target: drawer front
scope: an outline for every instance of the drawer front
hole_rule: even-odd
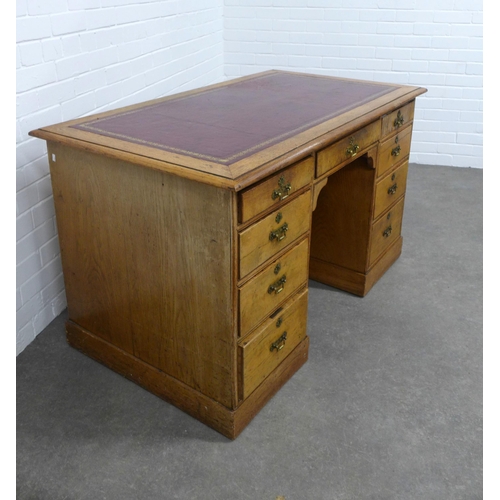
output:
[[[242,341],[239,346],[239,357],[241,364],[241,375],[242,379],[241,392],[243,399],[249,396],[306,336],[308,292],[305,290],[288,302],[285,306],[265,322],[263,326]]]
[[[351,135],[347,136],[324,149],[318,152],[317,157],[317,177],[330,171],[334,171],[337,166],[355,156],[361,151],[377,141],[380,135],[380,121],[378,120],[370,124]]]
[[[267,316],[278,307],[302,285],[308,280],[308,259],[309,255],[308,240],[304,239],[280,258],[274,261],[262,271],[239,289],[240,336],[244,335],[252,329],[261,320]]]
[[[376,184],[375,193],[375,200],[374,219],[376,219],[390,206],[405,193],[408,169],[408,161],[406,161],[395,170],[384,177]]]
[[[377,165],[377,175],[380,176],[386,172],[393,166],[408,156],[410,152],[412,130],[412,126],[408,126],[396,134],[380,144],[379,147]]]
[[[311,183],[314,177],[314,157],[309,157],[304,160],[279,172],[255,186],[241,192],[239,196],[239,222],[244,223],[260,213],[272,207],[278,207],[282,205],[289,195]]]
[[[398,203],[387,212],[377,221],[372,225],[372,229],[370,250],[369,267],[374,264],[378,257],[398,239],[401,234],[401,230],[403,214],[404,196]]]
[[[413,121],[414,113],[414,108],[416,102],[412,101],[389,114],[382,117],[382,122],[381,137],[383,138],[399,130],[409,124]]]
[[[309,190],[263,219],[240,233],[239,238],[240,260],[240,278],[242,278],[261,264],[309,230],[311,209],[311,191]]]

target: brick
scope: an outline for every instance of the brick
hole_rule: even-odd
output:
[[[57,123],[62,121],[62,117],[61,110],[59,106],[54,106],[49,108],[41,110],[35,113],[33,113],[22,118],[19,121],[21,128],[23,134],[27,137],[29,131],[48,125]]]
[[[16,71],[16,90],[18,93],[27,91],[33,89],[55,82],[57,79],[55,64],[52,62],[47,62],[49,63],[38,64],[34,66],[22,67]]]
[[[482,11],[483,5],[483,4],[482,0],[456,0],[455,3],[455,10],[459,10]]]
[[[377,33],[386,34],[409,35],[414,33],[414,25],[409,23],[380,22],[375,23],[376,28],[372,31]]]
[[[101,7],[105,7],[105,3],[100,0],[66,0],[69,10],[79,10],[77,11],[88,9],[97,9]]]
[[[467,133],[458,133],[457,136],[457,143],[462,144],[469,144],[482,145],[483,143],[483,134],[478,134],[480,133],[475,134]]]
[[[339,56],[340,51],[339,47],[335,47],[331,45],[310,45],[305,47],[305,55],[310,56],[333,57]]]
[[[307,7],[318,8],[324,7],[327,8],[338,8],[342,7],[343,3],[344,3],[343,0],[307,0]]]
[[[57,236],[55,236],[41,246],[39,251],[41,260],[42,266],[44,266],[55,258],[59,256],[60,253],[59,240]]]
[[[22,166],[21,168],[16,168],[16,192],[22,189],[27,186],[27,185],[24,173]]]
[[[249,18],[247,19],[255,18],[257,9],[252,7],[246,6],[236,6],[224,5],[223,15],[224,19],[232,19]]]
[[[27,6],[28,14],[31,16],[50,15],[67,11],[67,0],[27,0]]]
[[[392,61],[388,60],[380,59],[372,58],[374,59],[358,59],[357,62],[356,68],[365,70],[367,69],[380,70],[384,70],[389,71],[392,67]]]
[[[87,93],[106,86],[106,77],[104,69],[94,71],[80,75],[74,79],[73,86],[73,92],[75,96]]]
[[[90,113],[95,110],[96,106],[96,101],[94,93],[92,92],[85,94],[81,95],[69,101],[64,102],[61,106],[62,116],[63,120],[68,120],[83,116]]]
[[[61,37],[61,41],[63,52],[63,57],[69,57],[77,55],[82,53],[81,43],[81,39],[80,34],[69,34]]]
[[[112,27],[116,25],[116,21],[114,15],[116,9],[106,8],[100,9],[92,9],[86,10],[83,17],[84,17],[87,29],[88,30],[107,28]]]
[[[55,212],[53,198],[50,193],[50,196],[44,199],[39,204],[35,205],[32,209],[32,214],[35,227],[39,226],[47,221],[51,221],[52,224],[55,216]]]
[[[481,38],[483,34],[483,29],[482,25],[474,24],[457,24],[451,26],[451,36],[455,36],[477,37]]]
[[[309,39],[308,34],[302,34],[283,32],[266,31],[256,32],[256,41],[259,42],[287,42],[289,41],[293,43],[313,43],[314,38],[316,35],[312,34],[310,38],[311,42],[302,42],[298,40],[292,40],[292,35],[301,35],[305,36]],[[240,50],[248,52],[248,50],[246,50],[246,46],[249,46],[255,42],[244,42],[243,40],[240,44]],[[224,47],[227,48],[229,43],[235,43],[224,40]]]
[[[60,274],[49,284],[42,290],[41,295],[42,299],[42,303],[49,304],[53,309],[53,301],[55,300],[59,301],[59,298],[62,293],[64,293],[64,281],[63,276],[64,275]]]
[[[360,21],[369,22],[383,21],[386,22],[392,22],[396,20],[396,16],[401,11],[394,10],[368,9],[364,9],[359,11],[358,15]]]
[[[376,46],[377,48],[384,47],[391,47],[395,45],[395,38],[393,35],[371,34],[360,34],[358,37],[358,44],[361,46]],[[342,37],[345,38],[345,35]]]
[[[289,55],[269,54],[257,54],[255,58],[255,64],[264,66],[270,69],[274,66],[279,67],[285,67],[288,65],[288,61]],[[258,72],[256,70],[251,72]]]
[[[17,330],[16,339],[16,356],[18,355],[34,340],[35,336],[33,325],[30,318],[27,314],[23,314],[22,308],[17,312],[16,317]]]
[[[369,23],[358,21],[343,21],[341,24],[341,29],[342,33],[371,34],[379,32],[378,27],[380,23]]]
[[[43,63],[43,57],[42,46],[39,40],[34,42],[28,42],[19,44],[21,58],[21,62],[23,66],[31,66],[37,64]]]
[[[413,28],[413,34],[418,35],[443,36],[453,35],[451,25],[442,23],[421,23],[417,22],[412,25],[414,26],[408,25]]]
[[[273,50],[273,46],[272,43],[266,42],[239,42],[239,51],[243,54],[272,54]],[[233,52],[239,52],[237,50]]]
[[[75,80],[71,79],[62,81],[36,89],[36,93],[40,104],[45,108],[51,108],[56,105],[60,104],[75,97]],[[55,110],[59,109],[59,113],[61,108],[54,108]]]
[[[20,17],[27,16],[28,14],[27,4],[27,0],[17,0],[16,3],[16,17]]]
[[[483,64],[481,63],[467,63],[465,73],[468,75],[482,75],[483,73]]]
[[[90,70],[90,61],[91,57],[88,53],[83,53],[78,55],[66,58],[60,59],[55,62],[58,80],[62,80],[72,78],[86,72]]]
[[[483,116],[482,112],[478,111],[474,112],[475,111],[462,111],[459,118],[461,121],[468,122],[482,122]]]
[[[37,313],[33,318],[33,325],[35,332],[39,332],[55,318],[53,311],[52,304],[47,304],[39,311]]]
[[[417,0],[379,0],[377,3],[378,8],[383,9],[410,9],[415,10]]]
[[[16,269],[16,278],[17,286],[19,287],[32,277],[36,273],[40,271],[41,267],[40,257],[38,253],[32,253],[28,258],[21,262],[17,264]],[[21,288],[21,294],[24,300],[29,300],[24,298]]]
[[[374,71],[371,78],[375,81],[378,81],[383,83],[388,82],[405,85],[409,84],[409,78],[408,73],[404,72],[395,72],[391,70],[389,71]]]
[[[25,164],[23,168],[26,181],[27,185],[33,184],[48,176],[49,174],[49,167],[46,155],[47,151],[46,147],[43,142],[42,144],[44,151],[40,157],[39,155],[36,159]],[[38,140],[39,143],[43,141]]]
[[[44,61],[53,61],[58,59],[62,57],[63,55],[62,43],[60,39],[54,39],[46,39],[41,41],[43,57]]]
[[[457,9],[456,11],[446,12],[446,16],[439,12],[434,12],[432,20],[436,23],[457,24],[467,24],[472,22],[473,18],[473,12]]]
[[[388,59],[392,60],[396,59],[403,60],[407,60],[411,62],[412,50],[407,48],[391,47],[381,47],[376,49],[375,53],[375,57],[383,59]],[[418,64],[418,61],[412,61],[412,62]]]
[[[426,48],[431,47],[432,43],[432,36],[422,36],[416,37],[412,35],[401,36],[395,35],[394,38],[394,46],[398,47],[419,48]]]
[[[285,44],[274,43],[272,46],[272,53],[280,55],[280,54],[293,55],[300,55],[305,53],[305,45],[293,44]]]
[[[49,16],[40,16],[32,17],[28,16],[26,17],[18,17],[16,20],[16,41],[19,42],[34,40],[38,40],[51,37],[52,35],[51,25]]]
[[[375,47],[340,47],[340,56],[348,58],[370,58],[375,57],[376,51]]]
[[[412,59],[419,59],[439,61],[444,61],[448,60],[449,52],[448,50],[440,49],[433,49],[417,48],[412,50]]]
[[[433,22],[434,18],[434,10],[396,10],[395,13],[395,22],[414,23],[418,22],[423,23],[428,23]]]
[[[17,214],[20,215],[27,211],[39,201],[36,187],[34,184],[28,186],[17,192],[16,198],[16,202]]]
[[[51,26],[53,35],[57,36],[72,33],[84,31],[87,29],[86,21],[85,17],[79,12],[68,12],[63,14],[51,15]]]
[[[293,67],[303,67],[303,68],[307,67],[311,68],[312,67],[321,67],[321,57],[306,56],[296,55],[290,55],[288,58],[288,64]]]
[[[335,33],[333,34],[329,33],[324,35],[324,44],[329,45],[331,50],[335,46],[338,48],[343,45],[352,46],[362,45],[358,41],[362,35],[359,35],[350,33],[346,34],[341,34]]]
[[[297,8],[287,8],[287,14],[290,19],[320,20],[327,19],[332,19],[331,15],[332,11],[327,9],[326,14],[323,9]],[[357,13],[354,13],[356,19],[357,17]],[[301,7],[304,2],[300,2]],[[327,16],[330,15],[330,17]]]
[[[471,87],[483,87],[483,80],[482,76],[478,75],[446,75],[446,85],[458,86]]]
[[[28,301],[58,277],[62,272],[61,262],[59,258],[56,258],[37,272],[32,274],[33,275],[20,286],[23,301]]]
[[[16,117],[19,119],[31,114],[31,113],[36,112],[40,109],[40,102],[38,96],[38,90],[36,89],[21,93],[16,96]]]
[[[31,212],[27,211],[20,215],[16,219],[16,241],[20,240],[30,233],[34,228],[33,220],[32,219]]]
[[[394,71],[417,72],[428,72],[429,64],[427,61],[398,60],[393,60],[392,64],[392,68]]]

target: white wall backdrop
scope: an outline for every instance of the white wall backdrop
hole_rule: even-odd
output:
[[[17,117],[16,122],[17,153],[16,164],[17,190],[17,281],[16,287],[17,331],[17,353],[21,352],[66,306],[45,142],[28,136],[29,131],[38,127],[272,68],[418,85],[428,88],[428,93],[418,98],[411,161],[422,164],[482,167],[482,1],[475,0],[17,0],[16,52]]]
[[[16,174],[17,178],[17,251],[16,316],[17,328],[16,351],[21,352],[49,322],[66,307],[45,142],[28,136],[28,131],[42,126],[224,80],[223,65],[222,0],[17,0],[17,124]]]
[[[482,167],[482,0],[225,0],[224,25],[225,74],[228,78],[273,68],[423,86],[428,89],[428,93],[417,99],[416,116],[410,161],[423,164]]]

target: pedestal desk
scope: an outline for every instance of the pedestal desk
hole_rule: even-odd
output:
[[[401,253],[401,230],[415,98],[426,90],[422,88],[278,71],[268,71],[188,92],[31,131],[31,135],[47,140],[50,168],[68,307],[67,336],[68,343],[230,438],[234,439],[273,395],[307,360],[309,339],[306,333],[308,277],[363,297]]]

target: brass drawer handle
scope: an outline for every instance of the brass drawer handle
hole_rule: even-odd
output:
[[[274,190],[272,194],[272,199],[274,200],[278,198],[279,198],[280,201],[283,200],[288,197],[290,192],[292,188],[291,183],[286,183],[284,176],[281,176],[278,181],[278,184],[279,188]]]
[[[286,233],[288,230],[288,224],[284,223],[281,227],[277,229],[270,232],[269,237],[270,241],[272,241],[276,239],[277,241],[281,241],[286,237]]]
[[[401,151],[401,147],[402,146],[398,145],[396,147],[392,149],[391,154],[391,155],[396,157],[399,156],[399,155]]]
[[[384,238],[388,238],[392,232],[392,225],[389,225],[382,233]]]
[[[395,184],[389,187],[388,190],[388,194],[391,195],[395,194],[398,186],[397,187],[397,183],[395,183]]]
[[[280,351],[285,345],[285,343],[287,339],[287,333],[286,331],[270,346],[270,351],[273,352],[273,350]]]
[[[404,118],[400,110],[399,110],[396,118],[394,121],[394,127],[397,128],[398,128],[403,125],[404,121]]]
[[[349,157],[354,157],[358,152],[360,148],[358,144],[355,143],[355,141],[354,137],[351,137],[350,139],[349,146],[346,150],[346,155]]]
[[[286,275],[283,275],[282,277],[273,284],[269,286],[268,291],[269,294],[276,293],[274,294],[279,294],[284,289],[284,285],[286,282]]]

